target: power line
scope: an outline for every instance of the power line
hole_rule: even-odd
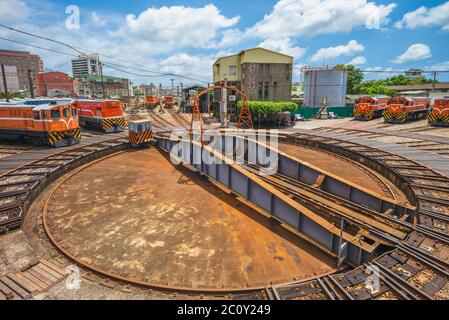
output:
[[[77,57],[77,55],[59,51],[53,49],[45,48],[40,46],[29,44],[24,43],[19,41],[14,40],[1,37],[0,36],[0,40],[8,41],[14,43],[27,46],[36,48],[52,52],[66,55],[68,56]]]
[[[412,72],[409,70],[385,70],[387,69],[381,70],[364,70],[360,69],[361,72],[366,73],[405,73]],[[449,70],[419,70],[419,72],[423,73],[427,73],[431,74],[436,73],[449,73]],[[317,71],[324,70],[335,70],[333,69],[324,69],[320,68],[314,69],[312,68],[308,69],[304,69],[304,67],[294,67],[294,69],[297,69],[302,71],[303,73],[307,71],[312,71],[319,70]],[[355,71],[353,71],[340,69],[334,69],[344,71],[351,73]]]
[[[185,79],[197,82],[208,83],[208,82],[201,80],[173,73],[166,73],[158,72],[126,66],[110,63],[100,63],[103,65],[109,67],[118,71],[134,75],[145,77],[152,77],[171,76]],[[69,44],[56,40],[45,37],[28,32],[14,28],[1,24],[0,23],[0,27],[1,27],[20,33],[30,36],[49,41],[65,46],[77,52],[85,57],[89,56],[83,52],[75,47]],[[158,75],[149,75],[137,74],[127,71],[118,69],[110,65],[116,65],[125,68],[138,70],[148,72],[158,73]],[[58,53],[67,54],[65,53],[59,52],[55,50],[45,48],[44,50],[52,51]]]
[[[57,53],[73,57],[78,57],[77,55],[52,49],[39,46],[25,43],[15,40],[0,37],[0,40],[8,41],[14,43],[22,45],[36,48],[48,51],[53,53]],[[167,76],[167,74],[157,75],[153,75],[141,74],[133,73],[113,67],[113,66],[117,66],[136,70],[146,70],[144,69],[140,69],[121,65],[112,63],[111,62],[107,62],[107,64],[103,63],[101,63],[105,66],[109,67],[118,71],[123,72],[129,73],[133,75],[145,77],[154,77]],[[172,84],[170,83],[164,83],[167,84]],[[195,80],[190,80],[193,81]]]

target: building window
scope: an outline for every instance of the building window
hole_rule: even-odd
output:
[[[237,67],[235,66],[229,66],[229,74],[232,75],[236,75],[237,73]]]
[[[263,99],[263,91],[262,82],[259,82],[258,93],[258,99],[261,100]]]
[[[268,96],[269,84],[268,82],[265,82],[264,89],[264,100],[268,100]]]

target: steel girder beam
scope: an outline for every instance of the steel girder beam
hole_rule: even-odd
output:
[[[189,141],[175,141],[162,137],[156,137],[161,147],[170,153],[174,145],[182,143],[184,148],[184,154],[174,154],[201,172],[214,180],[224,185],[238,195],[249,201],[266,212],[272,217],[287,225],[300,233],[320,248],[336,256],[339,252],[340,230],[323,218],[310,212],[309,210],[280,192],[269,186],[252,174],[238,166],[229,163],[230,159],[220,164],[218,152],[212,153],[206,146],[204,150],[198,145]],[[343,237],[347,244],[343,253],[347,262],[357,266],[362,264],[372,258],[376,247],[354,238],[351,234],[344,233]],[[205,163],[203,159],[217,160],[217,163]],[[195,154],[198,161],[194,163]],[[198,157],[206,152],[207,155]]]
[[[274,149],[263,143],[257,143],[251,138],[234,135],[230,137],[228,136],[222,136],[222,146],[226,143],[225,139],[233,139],[232,144],[235,145],[239,143],[244,146],[245,150],[250,150],[259,156],[268,150],[278,154],[277,172],[281,174],[298,180],[311,186],[313,186],[319,177],[324,175],[324,178],[320,185],[320,189],[331,194],[363,206],[381,213],[385,213],[392,208],[392,215],[400,217],[403,215],[408,215],[412,218],[416,213],[416,208],[387,198],[373,192],[323,170],[315,167],[296,158]],[[263,164],[264,159],[257,158],[257,164]],[[248,158],[249,152],[247,152],[244,160],[252,160]]]

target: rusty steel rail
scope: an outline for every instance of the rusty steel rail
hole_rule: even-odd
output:
[[[371,147],[363,146],[353,142],[347,142],[336,138],[330,139],[311,134],[294,133],[289,135],[285,134],[279,138],[295,144],[310,146],[324,149],[337,154],[345,156],[362,163],[377,171],[381,172],[397,185],[418,207],[418,225],[444,237],[449,237],[449,210],[446,201],[441,201],[441,196],[437,193],[444,192],[449,198],[449,179],[436,172],[413,161],[397,155],[393,155],[385,151]]]
[[[79,164],[104,155],[119,148],[126,146],[127,141],[123,136],[115,139],[109,139],[87,145],[74,147],[68,150],[59,151],[44,157],[39,157],[24,164],[16,167],[0,175],[0,235],[8,233],[21,228],[24,218],[31,203],[41,190],[58,176]]]

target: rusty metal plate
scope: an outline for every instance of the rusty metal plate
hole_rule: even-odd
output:
[[[445,286],[448,281],[444,278],[438,275],[436,275],[433,279],[428,282],[423,288],[423,291],[429,295],[430,296],[432,296],[439,291]]]
[[[414,233],[410,235],[410,237],[405,241],[409,244],[415,247],[417,247],[422,243],[425,238],[423,235],[415,233]]]
[[[376,261],[385,267],[389,269],[390,268],[395,265],[399,263],[399,261],[389,255],[386,255]]]
[[[352,286],[355,286],[363,282],[367,279],[368,275],[364,273],[365,272],[361,269],[357,269],[355,270],[350,272],[345,275],[345,276]]]

